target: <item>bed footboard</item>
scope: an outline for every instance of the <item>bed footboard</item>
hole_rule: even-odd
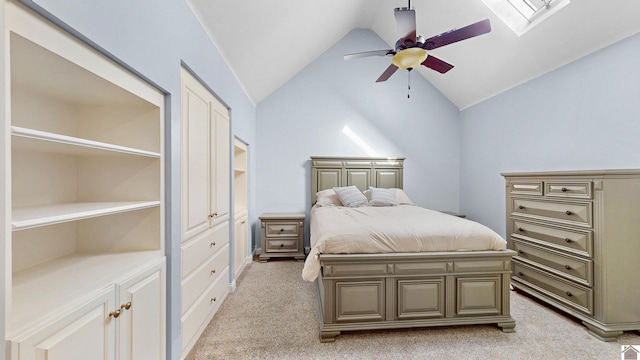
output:
[[[495,323],[505,332],[514,332],[515,321],[510,315],[510,263],[514,250],[495,251],[408,253],[378,254],[321,254],[322,274],[317,278],[320,322],[320,342],[332,342],[343,331],[481,324]]]

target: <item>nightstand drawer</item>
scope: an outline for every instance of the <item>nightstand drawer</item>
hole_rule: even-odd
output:
[[[518,198],[512,198],[512,203],[513,215],[535,218],[591,227],[592,225],[592,203],[588,202],[582,203],[576,202],[546,201]]]
[[[593,257],[593,231],[589,230],[582,230],[560,227],[556,227],[541,223],[530,222],[518,219],[512,219],[512,232],[511,237],[525,240],[575,254],[589,257]]]
[[[298,238],[280,238],[276,239],[266,239],[266,252],[298,252],[298,242],[299,244]]]
[[[530,263],[531,265],[544,267],[560,276],[566,277],[570,280],[578,282],[586,286],[592,286],[593,282],[593,276],[592,272],[593,264],[592,260],[569,256],[562,253],[547,249],[520,241],[514,239],[514,250],[518,251],[517,259]]]
[[[533,287],[543,291],[542,293],[560,302],[584,313],[593,314],[593,294],[591,289],[575,284],[569,282],[558,277],[529,267],[514,260],[514,280]]]
[[[592,183],[589,181],[578,182],[558,181],[546,181],[545,184],[545,195],[552,197],[574,198],[591,199],[592,197]]]
[[[543,181],[509,181],[509,187],[508,191],[512,194],[531,195],[543,195]]]
[[[297,222],[272,222],[270,221],[265,224],[266,237],[296,236],[298,235],[299,223]]]

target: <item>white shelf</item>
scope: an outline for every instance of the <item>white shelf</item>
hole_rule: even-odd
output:
[[[160,153],[106,143],[58,134],[15,126],[11,126],[11,131],[14,141],[14,145],[19,147],[59,153],[78,154],[86,154],[111,152],[150,157],[155,158],[160,158]],[[35,141],[16,141],[16,138],[30,139]]]
[[[22,271],[13,273],[13,295],[10,319],[11,323],[8,329],[8,333],[15,333],[39,320],[37,319],[46,313],[46,309],[64,308],[66,304],[71,304],[92,293],[114,283],[114,280],[126,275],[131,271],[163,256],[160,250],[134,252],[89,254],[78,253],[57,259]]]
[[[12,210],[12,229],[16,231],[30,228],[95,217],[159,206],[160,201],[137,201],[135,202],[82,202],[33,207],[17,208]]]

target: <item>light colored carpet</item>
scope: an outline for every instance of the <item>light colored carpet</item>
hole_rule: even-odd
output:
[[[189,355],[187,360],[221,359],[537,359],[621,359],[621,345],[640,345],[640,335],[636,332],[624,333],[616,343],[603,343],[587,333],[587,329],[578,322],[515,292],[511,292],[511,313],[516,322],[516,333],[506,334],[493,325],[458,326],[397,330],[346,332],[339,335],[334,343],[320,343],[318,337],[318,314],[315,284],[301,280],[302,262],[290,261],[271,261],[267,263],[255,262],[248,265],[238,282],[236,291],[229,295]]]

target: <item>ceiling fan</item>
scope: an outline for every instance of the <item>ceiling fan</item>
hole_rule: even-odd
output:
[[[428,54],[427,51],[487,33],[491,31],[489,19],[483,20],[459,29],[454,29],[429,38],[416,34],[416,23],[415,12],[411,7],[410,0],[407,7],[395,8],[394,13],[398,30],[401,36],[395,45],[395,49],[377,50],[344,55],[345,60],[371,56],[382,56],[393,55],[392,62],[389,66],[375,82],[384,82],[399,69],[410,71],[421,65],[443,74],[451,70],[454,66],[440,59]]]

